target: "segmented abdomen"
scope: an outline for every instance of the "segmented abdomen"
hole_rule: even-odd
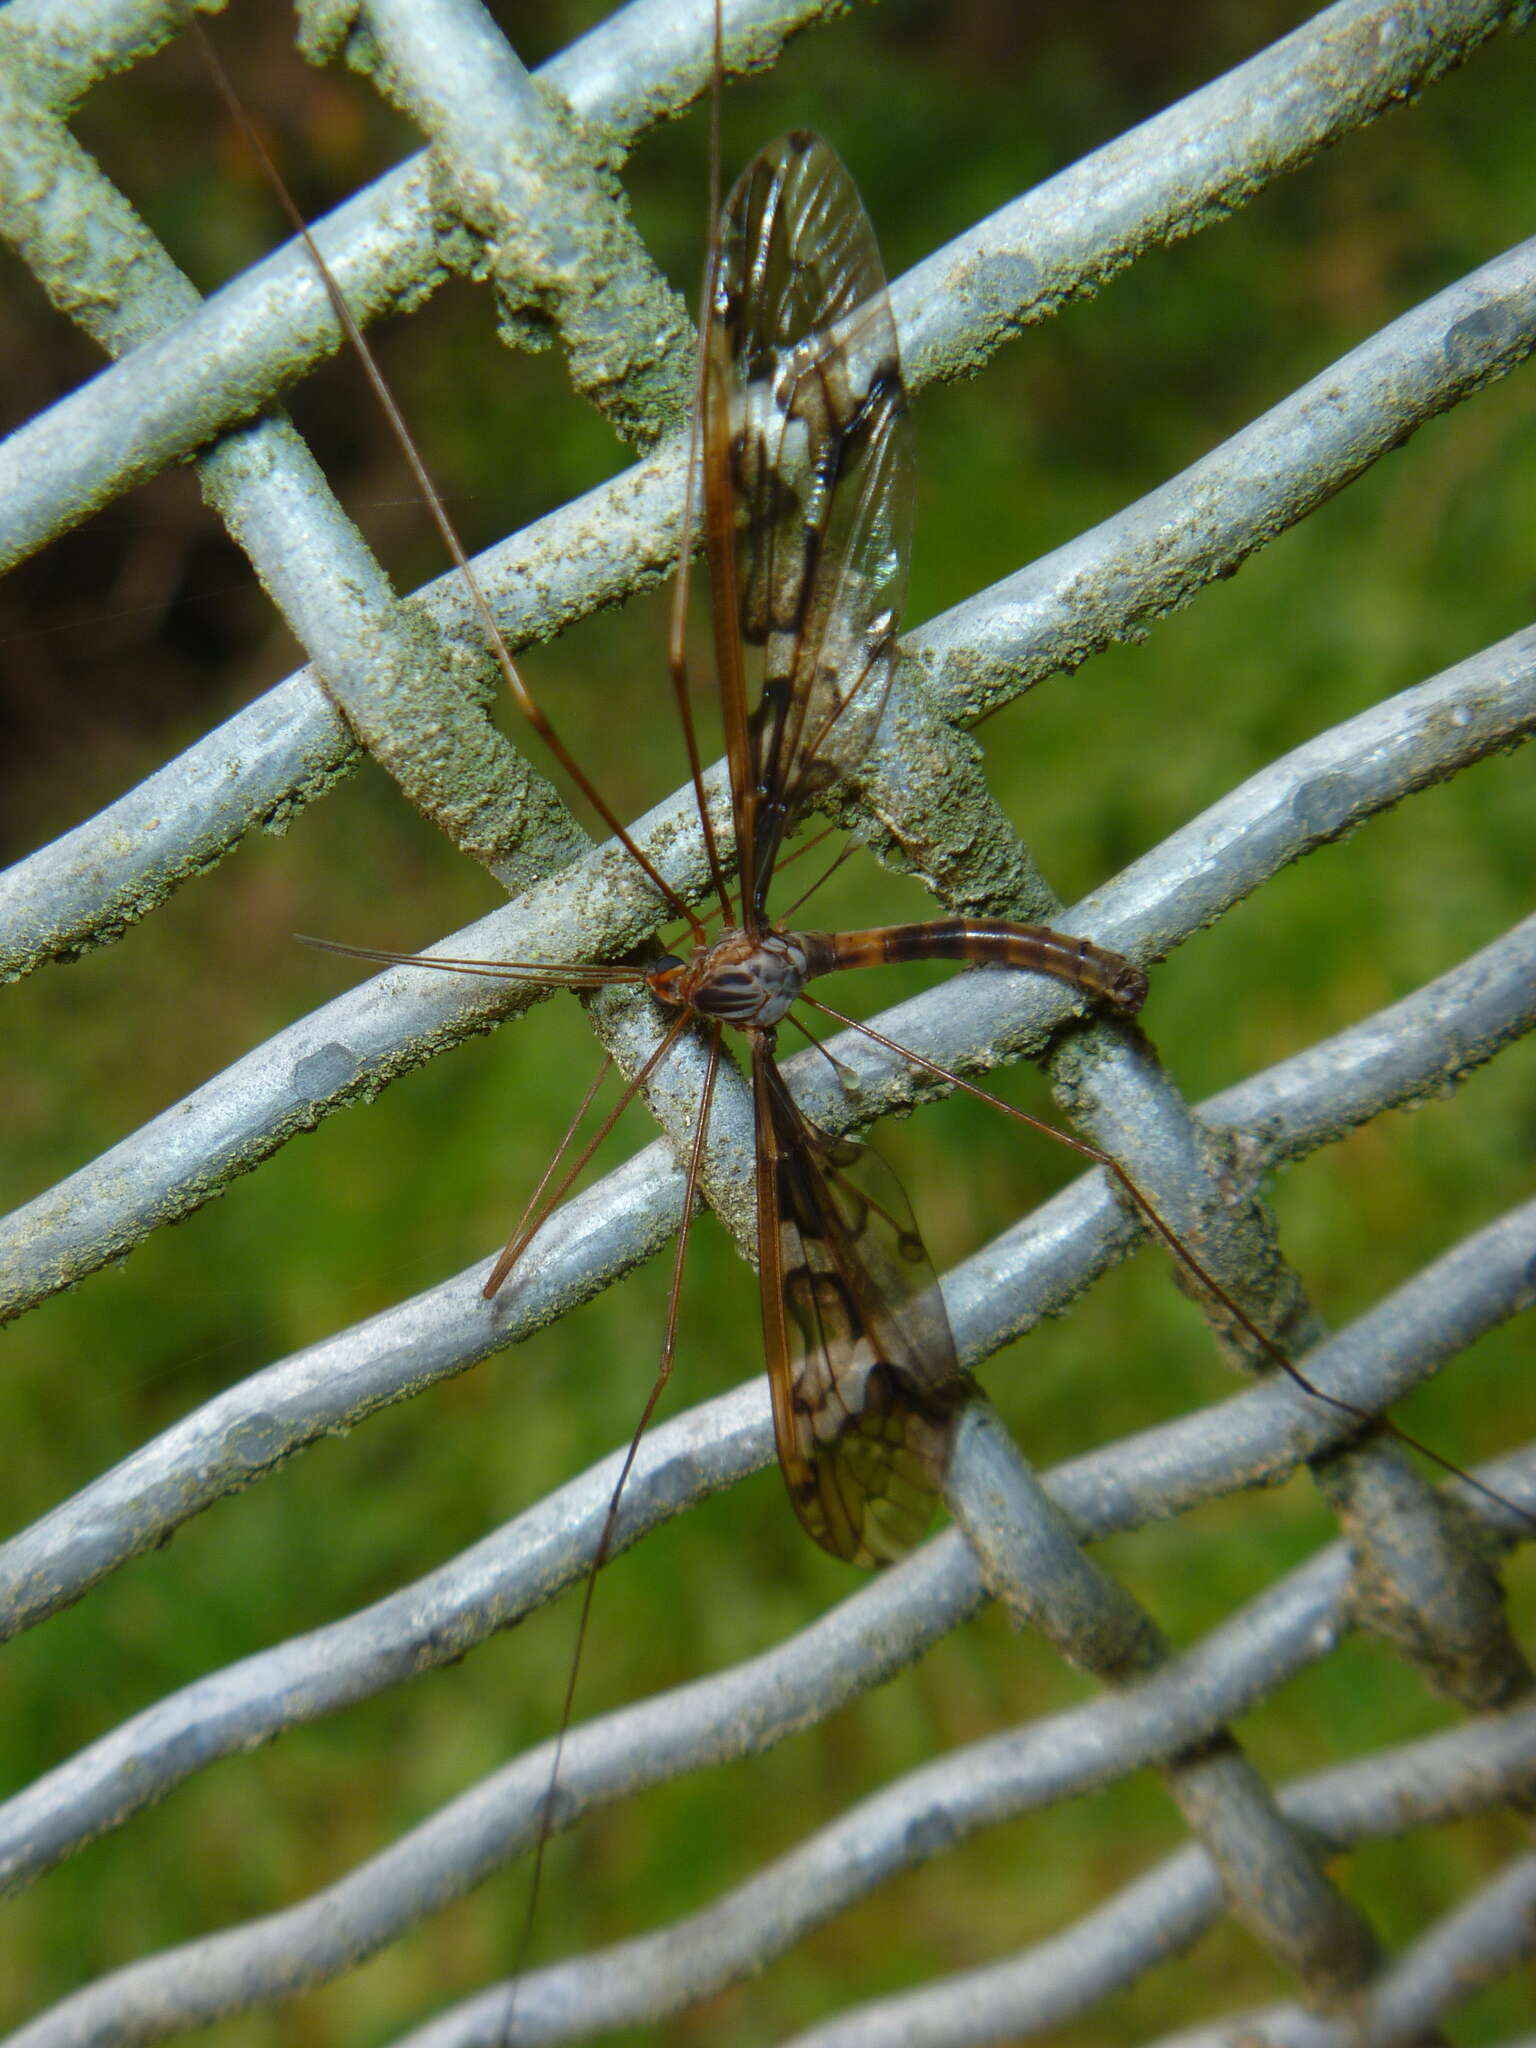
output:
[[[1053,976],[1126,1014],[1134,1014],[1147,996],[1147,975],[1126,958],[1088,941],[1043,926],[1021,925],[999,920],[953,918],[846,933],[801,933],[795,935],[806,956],[806,980],[836,970],[929,959],[1012,966]]]

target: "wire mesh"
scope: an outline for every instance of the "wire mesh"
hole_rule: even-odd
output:
[[[531,1123],[530,1054],[494,1099],[475,1037],[526,1010],[526,992],[397,971],[309,1010],[287,994],[227,1018],[203,993],[228,973],[261,988],[302,885],[286,856],[320,838],[325,884],[408,943],[368,899],[421,859],[377,790],[329,829],[360,740],[445,840],[489,870],[514,899],[442,943],[479,957],[601,957],[647,936],[653,912],[482,711],[487,685],[460,589],[402,606],[287,422],[258,410],[334,347],[324,295],[301,251],[280,249],[203,305],[61,121],[96,75],[138,62],[186,19],[182,5],[11,5],[5,35],[6,235],[58,303],[122,361],[18,429],[0,452],[5,558],[14,562],[197,449],[203,484],[314,660],[11,869],[3,882],[11,971],[65,991],[20,1014],[35,1095],[75,1140],[62,1094],[164,1087],[149,1038],[186,1072],[152,1109],[97,1103],[87,1160],[22,1205],[0,1249],[7,1312],[43,1330],[23,1402],[81,1414],[69,1497],[42,1493],[0,1556],[19,1715],[17,1789],[0,1814],[25,2041],[157,2038],[229,2016],[453,2042],[507,2039],[517,1892],[467,1894],[531,1845],[567,1640],[535,1611],[581,1580],[655,1344],[610,1285],[669,1241],[681,1201],[666,1139],[642,1144],[560,1212],[524,1279],[493,1311],[477,1293],[507,1179],[475,1187],[446,1158],[477,1123]],[[1159,1276],[1113,1318],[1087,1285],[1134,1246],[1134,1224],[1095,1179],[1023,1209],[1007,1137],[1006,1217],[945,1298],[967,1364],[1071,1308],[1080,1334],[1015,1400],[992,1379],[1017,1436],[1067,1447],[1042,1488],[992,1415],[978,1416],[956,1462],[956,1529],[851,1591],[847,1577],[806,1557],[770,1481],[736,1486],[772,1458],[759,1377],[652,1432],[628,1491],[562,1780],[580,1862],[554,1861],[511,2039],[582,2039],[626,2023],[743,2040],[1431,2039],[1441,2018],[1490,1985],[1472,2020],[1492,2039],[1518,2024],[1533,1912],[1514,1811],[1529,1803],[1536,1723],[1487,1563],[1527,1531],[1518,1515],[1453,1485],[1439,1500],[1384,1446],[1267,1378],[1218,1404],[1196,1376],[1124,1405],[1206,1346]],[[1308,216],[1301,241],[1350,273],[1338,348],[1284,364],[1258,413],[1190,426],[1171,463],[1152,432],[1124,511],[1078,508],[1082,536],[1013,571],[976,575],[903,644],[910,661],[852,815],[873,847],[981,912],[1051,914],[1056,900],[1017,838],[1008,752],[994,723],[983,758],[964,728],[1098,655],[1070,689],[1071,804],[1105,775],[1144,778],[1160,824],[1110,808],[1085,873],[1111,848],[1158,841],[1063,919],[1140,959],[1244,932],[1184,1001],[1231,1055],[1210,1061],[1180,1024],[1177,954],[1160,976],[1151,1048],[1104,1029],[1062,1032],[1067,1005],[1022,977],[962,977],[901,1002],[877,1021],[899,1043],[962,1073],[1050,1048],[1052,1080],[1231,1287],[1352,1402],[1377,1407],[1454,1361],[1485,1451],[1517,1436],[1514,1319],[1530,1300],[1533,926],[1508,763],[1536,705],[1536,639],[1508,598],[1530,586],[1474,519],[1533,451],[1529,393],[1479,425],[1536,338],[1536,243],[1360,280],[1349,230]],[[893,293],[919,415],[1003,341],[1131,266],[1111,310],[1162,251],[1428,86],[1460,91],[1527,47],[1499,36],[1518,9],[1343,4],[1052,176],[897,278]],[[1368,635],[1336,563],[1310,614],[1250,608],[1243,670],[1137,726],[1127,698],[1147,672],[1112,651],[1191,630],[1224,577],[1279,535],[1322,529],[1329,560],[1360,564],[1324,506],[1437,415],[1481,395],[1439,431],[1457,449],[1374,512],[1393,546],[1467,561],[1491,595],[1435,634]],[[473,171],[506,322],[528,339],[573,191],[569,133],[550,123],[470,8],[442,0],[370,8],[375,59],[413,119]],[[674,547],[681,461],[665,435],[635,468],[511,536],[479,562],[517,646],[663,573]],[[709,8],[638,3],[547,67],[549,80],[621,155],[709,71]],[[321,224],[328,259],[368,317],[413,305],[480,250],[411,158]],[[612,335],[578,297],[564,337],[618,431],[642,446],[678,408],[687,361],[640,246],[616,228],[601,179],[579,189],[637,286]],[[1350,965],[1301,1027],[1272,991],[1316,972],[1316,906],[1289,890],[1292,865],[1363,827],[1332,890],[1360,888]],[[831,1129],[935,1092],[867,1040],[791,1063],[807,1111]],[[1412,1224],[1377,1191],[1392,1180],[1387,1112],[1480,1075],[1444,1113],[1461,1163]],[[965,1127],[957,1159],[906,1169],[930,1230],[964,1229],[996,1140]],[[1283,1240],[1350,1305],[1327,1338],[1252,1191],[1267,1170],[1307,1159]],[[287,1141],[459,1047],[412,1121],[344,1117],[296,1150]],[[756,1343],[749,1288],[705,1303],[691,1345],[748,1373]],[[703,883],[680,796],[641,821],[643,843],[695,896]],[[730,67],[772,56],[791,23],[757,0],[726,9]],[[708,1183],[740,1237],[746,1121],[728,1104]],[[406,1208],[413,1250],[361,1278],[376,1179]],[[255,910],[257,937],[179,953],[174,921],[209,890],[227,924]],[[1310,1461],[1349,1550],[1263,1488]],[[793,92],[815,79],[833,112],[862,74],[819,27]],[[1203,292],[1184,341],[1219,308],[1221,278],[1164,269],[1134,307]],[[1362,845],[1402,800],[1401,898],[1365,867]],[[618,753],[650,745],[630,711],[636,654],[610,673]],[[509,1370],[506,1349],[580,1310],[545,1370]],[[648,1021],[599,1003],[594,1022],[632,1066]],[[1297,685],[1355,657],[1370,681],[1315,705]],[[1456,1883],[1428,1874],[1424,1831],[1458,1822]],[[557,1418],[566,1375],[593,1379],[591,1435]],[[1360,1241],[1389,1216],[1400,1244],[1354,1291]],[[1489,1478],[1528,1512],[1536,1469],[1514,1451]],[[181,1218],[191,1257],[135,1282]],[[870,124],[901,102],[868,52]],[[676,1137],[688,1124],[689,1075],[657,1107]],[[1099,1809],[1107,1833],[1074,1841],[1067,1802]],[[537,467],[542,396],[510,445]],[[996,355],[994,433],[1020,389]],[[906,189],[965,154],[935,140]],[[996,557],[971,507],[958,552]],[[1363,1133],[1329,1182],[1318,1149]],[[1434,807],[1449,787],[1478,792],[1462,813]]]

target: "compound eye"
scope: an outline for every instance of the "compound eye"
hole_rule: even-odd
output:
[[[668,953],[662,955],[651,963],[650,972],[654,974],[672,973],[682,968],[684,964],[680,956]]]

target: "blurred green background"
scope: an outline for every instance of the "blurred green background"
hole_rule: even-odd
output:
[[[923,396],[912,622],[943,609],[1162,482],[1392,317],[1530,232],[1536,41],[1502,38],[1455,76],[1188,245],[1156,255],[1003,352],[977,383]],[[1038,690],[984,731],[995,788],[1068,901],[1288,747],[1529,622],[1536,597],[1536,388],[1529,368],[1461,407],[1153,636]],[[563,998],[327,1124],[208,1208],[9,1332],[0,1401],[11,1525],[20,1525],[239,1376],[460,1269],[501,1241],[590,1072]],[[650,1378],[667,1276],[661,1261],[557,1330],[298,1459],[8,1650],[3,1779],[17,1786],[180,1684],[378,1597],[430,1569],[627,1435]],[[497,896],[367,768],[280,839],[259,835],[120,945],[7,993],[5,1197],[25,1200],[348,981],[346,968],[293,946],[294,929],[412,948],[492,906]],[[14,2022],[106,1967],[305,1897],[553,1725],[575,1622],[568,1602],[453,1668],[201,1776],[3,1910],[0,2018]],[[982,215],[1298,24],[1303,9],[895,1],[808,36],[771,76],[730,90],[726,173],[784,125],[822,127],[855,170],[894,275]],[[178,470],[51,550],[6,586],[3,766],[7,858],[66,828],[292,668],[297,652]],[[1147,1024],[1192,1099],[1366,1015],[1453,964],[1527,912],[1531,807],[1520,759],[1498,759],[1315,856],[1157,970]],[[1092,1691],[990,1615],[878,1695],[763,1759],[648,1797],[552,1848],[535,1958],[622,1937],[699,1905],[911,1764]],[[900,1882],[660,2038],[767,2042],[861,1997],[1009,1953],[1115,1893],[1183,1839],[1161,1790],[1148,1779],[996,1831]],[[1445,1101],[1388,1118],[1285,1176],[1274,1191],[1287,1249],[1336,1324],[1529,1191],[1536,1071],[1526,1045]],[[650,1541],[604,1577],[580,1688],[582,1715],[717,1668],[794,1630],[850,1590],[850,1576],[804,1542],[771,1472]],[[484,295],[459,286],[376,337],[388,373],[471,545],[523,523],[624,464],[606,426],[568,396],[557,360],[501,352]],[[989,1364],[986,1384],[1040,1465],[1225,1394],[1231,1382],[1157,1258],[1145,1253],[1059,1323]],[[282,237],[272,204],[180,47],[92,96],[79,130],[205,289]],[[592,620],[526,662],[529,679],[622,810],[640,809],[680,777],[664,696],[665,598]],[[506,1966],[524,1891],[517,1872],[441,1916],[348,1980],[280,2012],[216,2029],[220,2042],[381,2040]],[[302,67],[279,9],[241,6],[217,38],[311,216],[402,152],[408,138],[359,81]],[[1198,1635],[1328,1535],[1327,1516],[1302,1482],[1115,1543],[1106,1557],[1178,1642]],[[883,1135],[941,1266],[975,1248],[1071,1173],[1066,1156],[964,1103]],[[1280,1779],[1430,1729],[1451,1718],[1382,1653],[1353,1642],[1240,1729],[1262,1769]],[[352,366],[336,364],[292,399],[337,489],[404,586],[438,571],[434,544]],[[1288,1989],[1244,1935],[1226,1930],[1060,2038],[1087,2044],[1136,2040]],[[1497,1817],[1355,1859],[1340,1877],[1398,1944],[1513,1849],[1515,1822]],[[1403,1419],[1458,1460],[1521,1441],[1536,1420],[1527,1327],[1482,1343]],[[759,1363],[752,1277],[706,1223],[689,1274],[673,1408],[732,1385]],[[699,113],[641,144],[625,177],[650,246],[693,301],[704,236],[705,125]],[[0,300],[7,427],[93,371],[96,361],[13,265]],[[536,63],[603,12],[552,3],[498,9],[520,53]],[[903,916],[914,899],[861,864],[818,918]],[[1527,1985],[1485,1993],[1452,2030],[1476,2042],[1524,2023]],[[1049,1107],[1031,1076],[1011,1077],[1018,1101]],[[627,720],[634,702],[657,706],[643,740]]]

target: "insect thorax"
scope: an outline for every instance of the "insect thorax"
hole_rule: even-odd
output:
[[[713,945],[697,949],[689,959],[660,969],[651,979],[652,990],[661,1000],[746,1029],[770,1030],[782,1020],[801,992],[807,973],[806,951],[794,935],[769,932],[754,936],[736,928],[725,932]]]

